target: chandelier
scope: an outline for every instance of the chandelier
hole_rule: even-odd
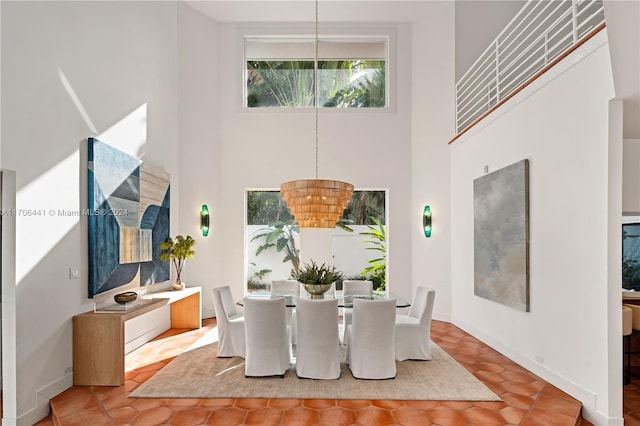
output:
[[[280,192],[290,211],[300,228],[335,228],[336,224],[353,195],[354,188],[352,184],[341,181],[318,179],[318,62],[318,0],[315,0],[314,82],[315,142],[315,179],[297,180],[287,182],[280,184]]]

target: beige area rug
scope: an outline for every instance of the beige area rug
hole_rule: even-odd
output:
[[[499,397],[438,346],[432,343],[432,361],[407,361],[397,362],[397,375],[395,379],[381,380],[358,380],[352,376],[347,365],[342,364],[342,372],[339,380],[322,380],[300,379],[296,376],[294,364],[286,373],[284,377],[244,378],[244,360],[240,358],[216,358],[217,344],[217,330],[213,329],[191,348],[179,356],[131,393],[129,397],[142,398],[282,398],[305,399],[430,400],[500,401]]]

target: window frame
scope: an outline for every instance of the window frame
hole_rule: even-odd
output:
[[[243,241],[243,265],[244,271],[243,290],[245,295],[249,293],[248,282],[250,277],[249,270],[249,262],[250,258],[249,251],[250,246],[249,237],[250,236],[247,222],[248,220],[248,194],[255,191],[262,192],[279,192],[279,188],[265,187],[246,187],[243,191]],[[387,285],[386,290],[387,294],[390,290],[389,276],[390,278],[390,251],[390,214],[389,210],[390,206],[390,188],[386,187],[363,187],[361,188],[356,188],[355,191],[369,191],[384,192],[385,196],[384,207],[385,211],[384,216],[384,224],[386,236],[386,275],[385,280]],[[335,228],[332,237],[334,246],[337,239],[352,236],[351,233]],[[265,227],[268,225],[256,225]]]
[[[397,26],[385,23],[375,27],[352,24],[348,26],[331,24],[320,24],[319,41],[385,41],[385,61],[386,65],[385,74],[385,87],[386,107],[348,108],[319,107],[319,112],[323,114],[381,114],[396,113],[396,107],[396,38]],[[247,61],[245,43],[246,39],[297,39],[314,41],[316,29],[308,24],[275,24],[262,26],[239,26],[238,31],[238,39],[239,53],[238,68],[241,72],[241,78],[239,90],[241,114],[314,114],[315,107],[247,107]]]

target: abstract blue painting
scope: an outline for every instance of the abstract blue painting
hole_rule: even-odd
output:
[[[94,138],[88,138],[88,209],[89,257],[89,297],[126,285],[141,286],[169,280],[170,264],[159,260],[160,250],[159,246],[169,235],[170,195],[169,174],[148,167],[139,160]]]
[[[474,295],[529,313],[529,195],[528,191],[529,181],[529,163],[525,159],[474,180]]]

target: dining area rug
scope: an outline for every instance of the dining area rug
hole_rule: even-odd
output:
[[[402,400],[451,400],[474,401],[500,401],[499,397],[436,344],[431,342],[433,360],[429,361],[396,361],[397,378],[382,380],[367,380],[355,379],[351,374],[347,365],[343,364],[340,378],[335,380],[302,379],[297,377],[294,364],[288,369],[284,377],[248,378],[244,377],[244,359],[238,357],[226,358],[217,358],[217,330],[214,329],[133,391],[129,396],[135,398],[254,398],[331,399]]]

